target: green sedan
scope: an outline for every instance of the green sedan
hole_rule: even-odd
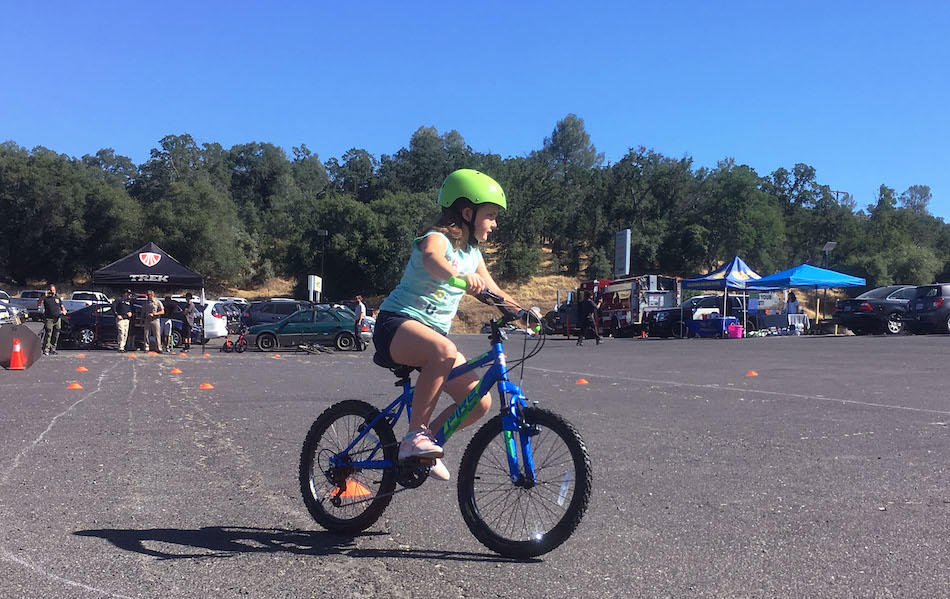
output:
[[[280,347],[295,347],[302,344],[313,344],[332,345],[341,350],[350,350],[358,347],[353,331],[355,319],[353,313],[344,308],[318,308],[301,309],[277,322],[256,325],[249,328],[248,332],[249,342],[253,342],[262,351],[271,351]],[[365,324],[361,333],[361,338],[364,342],[370,339],[369,329]]]

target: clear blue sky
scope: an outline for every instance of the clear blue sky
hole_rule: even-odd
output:
[[[852,194],[861,208],[873,201],[882,182],[899,192],[916,183],[932,186],[931,212],[950,221],[950,2],[678,2],[674,3],[480,2],[465,8],[430,2],[31,2],[0,0],[0,138],[78,156],[109,147],[141,164],[165,134],[189,133],[200,143],[272,142],[287,150],[303,142],[324,161],[356,146],[377,155],[396,153],[420,125],[459,131],[474,150],[516,157],[537,149],[568,112],[582,117],[596,147],[612,162],[640,144],[673,157],[692,156],[695,166],[711,166],[727,156],[754,167],[761,176],[801,161],[816,167],[819,181]]]

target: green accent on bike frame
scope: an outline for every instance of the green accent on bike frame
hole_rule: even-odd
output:
[[[506,445],[507,450],[510,457],[517,460],[517,455],[515,441],[514,436],[512,432],[508,430],[503,430],[503,434],[505,439]]]
[[[459,427],[464,419],[472,410],[484,394],[481,391],[481,381],[479,381],[463,402],[459,405],[442,427],[443,439],[447,441],[451,436]],[[467,361],[467,364],[473,364],[490,356],[492,352],[488,351]]]
[[[483,394],[480,392],[481,386],[481,381],[479,381],[463,402],[456,409],[442,428],[446,442],[459,427],[466,416],[471,412],[474,407],[480,400]]]

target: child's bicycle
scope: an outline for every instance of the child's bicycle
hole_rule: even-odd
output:
[[[246,337],[246,335],[248,328],[242,324],[239,330],[237,338],[233,343],[230,338],[230,330],[226,335],[220,351],[227,353],[233,352],[242,353],[247,350],[248,343]]]
[[[449,379],[483,366],[489,366],[481,380],[435,436],[437,444],[444,445],[488,389],[497,385],[501,411],[476,432],[464,453],[458,470],[458,499],[464,521],[475,537],[488,548],[507,557],[528,558],[550,552],[569,538],[579,524],[588,506],[592,482],[590,460],[584,441],[571,424],[553,412],[529,404],[522,390],[508,379],[509,369],[538,354],[544,342],[543,325],[534,348],[509,366],[503,350],[504,324],[535,315],[509,309],[502,298],[486,290],[477,298],[502,310],[503,317],[489,323],[491,350],[452,370]],[[393,369],[403,393],[381,411],[364,401],[346,400],[329,407],[312,425],[302,448],[299,479],[304,501],[312,517],[330,532],[355,534],[373,525],[389,504],[398,485],[410,490],[426,482],[431,462],[416,458],[398,461],[398,441],[393,429],[405,408],[408,420],[412,407],[411,368],[392,364],[379,364]],[[457,279],[452,283],[462,287],[465,280]]]

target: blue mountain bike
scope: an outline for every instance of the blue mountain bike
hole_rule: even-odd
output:
[[[491,350],[451,370],[450,379],[488,365],[481,380],[435,436],[440,446],[447,442],[486,391],[496,385],[501,410],[475,433],[463,455],[458,472],[457,494],[463,520],[475,537],[488,548],[507,557],[528,558],[547,553],[565,542],[578,526],[589,504],[592,482],[590,459],[584,441],[574,427],[559,415],[528,403],[523,391],[508,379],[509,368],[503,348],[506,323],[534,317],[531,312],[511,310],[501,297],[487,291],[475,297],[500,309],[502,317],[489,323]],[[309,513],[326,530],[353,535],[373,525],[388,506],[399,485],[405,490],[421,486],[427,479],[431,461],[417,458],[398,460],[398,441],[393,429],[404,410],[409,419],[413,394],[409,367],[382,363],[394,371],[403,390],[400,396],[381,411],[365,401],[349,400],[333,404],[314,421],[303,445],[299,473],[301,491]],[[545,342],[542,322],[536,344],[510,366],[517,366],[538,353]]]

